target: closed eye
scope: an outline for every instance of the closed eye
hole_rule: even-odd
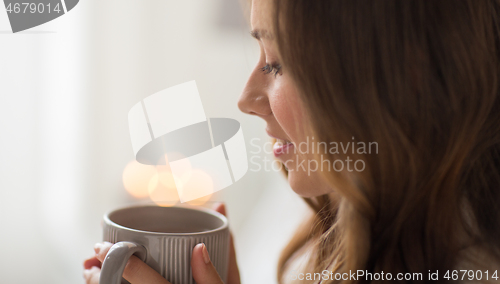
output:
[[[280,75],[282,75],[281,68],[282,68],[280,64],[270,64],[268,63],[263,67],[259,69],[264,72],[266,74],[272,73],[276,76],[275,77],[279,74]]]

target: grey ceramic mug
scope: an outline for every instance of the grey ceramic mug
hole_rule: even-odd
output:
[[[160,207],[152,206],[137,206],[124,208],[112,211],[104,215],[103,240],[114,244],[108,253],[102,265],[99,284],[110,284],[129,283],[122,278],[123,270],[130,256],[136,255],[170,282],[174,284],[194,284],[190,264],[193,247],[202,242],[207,246],[210,258],[221,278],[225,282],[227,277],[229,260],[229,229],[228,222],[225,216],[213,210],[202,208],[174,207]]]

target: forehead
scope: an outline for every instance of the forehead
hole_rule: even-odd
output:
[[[271,31],[272,25],[272,12],[271,14],[272,8],[273,0],[252,0],[251,15],[251,24],[252,30],[261,31]]]

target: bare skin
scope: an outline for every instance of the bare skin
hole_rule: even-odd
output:
[[[260,58],[250,76],[239,100],[238,106],[242,112],[260,117],[267,122],[266,132],[272,137],[297,145],[306,140],[306,136],[298,130],[303,125],[303,110],[293,80],[287,75],[286,70],[278,68],[279,64],[279,55],[271,31],[271,1],[263,0],[252,0],[251,21],[252,33],[259,43],[260,49]],[[307,155],[297,155],[293,153],[284,153],[277,158],[289,168],[288,180],[291,187],[296,193],[304,197],[318,196],[333,191],[322,182],[316,171],[310,175],[302,170],[295,167],[295,165],[307,159]],[[139,259],[133,255],[128,262],[123,275],[125,279],[134,284],[168,284],[169,282]],[[203,244],[198,244],[193,250],[191,263],[194,279],[199,284],[218,284],[223,283],[211,262],[207,264],[203,261]],[[101,264],[112,244],[108,243],[98,243],[95,247],[95,255],[84,261],[84,277],[87,284],[98,284]],[[233,242],[233,238],[231,234],[230,243],[230,264],[227,284],[240,284],[240,279]],[[226,215],[225,205],[221,204],[214,210]],[[268,66],[267,71],[260,70],[263,66]]]
[[[123,275],[124,278],[132,284],[171,284],[167,280],[137,257],[132,256],[127,263]],[[205,263],[203,256],[203,244],[199,244],[194,247],[191,262],[193,277],[198,284],[221,284],[223,283],[211,261]],[[84,277],[87,284],[98,284],[99,280],[102,261],[105,259],[106,255],[113,244],[107,242],[102,243],[97,243],[94,248],[95,255],[85,260],[83,264],[84,268]],[[228,273],[227,284],[240,284],[240,279],[239,272],[236,260],[232,234],[230,240],[230,250],[229,269]],[[227,216],[224,204],[219,204],[213,209],[226,216]]]
[[[297,147],[306,143],[307,138],[302,130],[304,126],[304,110],[297,91],[296,85],[287,72],[286,67],[281,67],[280,57],[272,31],[272,1],[262,0],[253,0],[251,14],[252,35],[257,39],[260,47],[260,58],[249,78],[238,103],[239,108],[242,112],[260,117],[266,121],[266,132],[271,136],[294,145],[277,157],[288,169],[288,180],[291,187],[296,193],[304,197],[317,196],[334,191],[320,178],[319,171],[310,172],[297,165],[308,165],[308,161],[312,160],[306,150],[297,151]],[[271,72],[260,70],[266,66],[271,67]],[[310,142],[313,137],[309,137]]]

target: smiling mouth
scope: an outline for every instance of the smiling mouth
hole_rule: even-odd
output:
[[[279,138],[272,134],[271,133],[267,128],[266,131],[268,135],[269,136],[277,140],[276,141],[276,142],[280,142],[281,144],[285,144],[292,143],[291,141],[284,139]]]
[[[276,138],[274,139],[276,139],[276,143],[274,144],[279,144],[284,145],[292,143],[292,142],[287,140]]]
[[[294,145],[293,143],[287,140],[280,139],[276,138],[276,143],[274,143],[273,148],[273,153],[275,157],[277,157],[281,156],[281,155],[289,152],[290,150]]]
[[[279,157],[283,154],[288,153],[293,146],[294,148],[294,143],[288,140],[279,138],[271,134],[269,130],[266,129],[267,134],[271,137],[275,139],[276,141],[273,146],[273,153],[275,157]]]

